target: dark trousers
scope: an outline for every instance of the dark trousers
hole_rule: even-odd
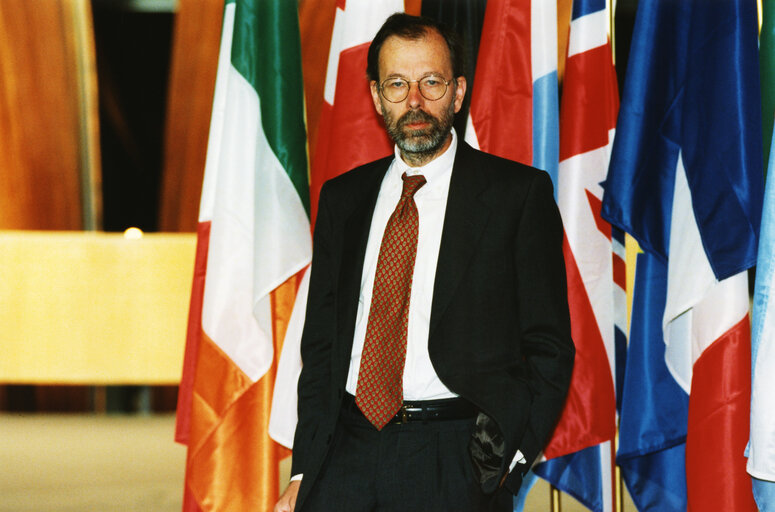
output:
[[[474,477],[468,447],[474,419],[415,422],[388,425],[379,431],[365,419],[356,406],[342,409],[336,432],[326,461],[303,506],[302,512],[505,512],[513,509],[513,496],[503,488],[491,496],[483,495]]]

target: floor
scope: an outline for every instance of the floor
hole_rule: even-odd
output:
[[[144,416],[44,415],[20,416],[4,414],[0,418],[0,512],[97,512],[110,511],[133,512],[177,512],[181,510],[185,457],[185,448],[173,442],[174,420],[173,416]]]
[[[0,414],[0,512],[179,512],[181,508],[185,458],[185,448],[173,442],[175,418],[171,415],[151,416],[97,415],[22,415]],[[550,510],[549,487],[541,480],[528,495],[526,511],[545,512]],[[562,495],[562,512],[582,512],[587,510],[567,495]],[[627,496],[624,511],[634,512],[635,508]]]

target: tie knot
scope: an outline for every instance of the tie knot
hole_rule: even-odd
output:
[[[414,193],[426,183],[426,180],[424,176],[419,174],[410,176],[405,173],[404,172],[402,176],[403,184],[402,197],[410,197],[414,195]]]

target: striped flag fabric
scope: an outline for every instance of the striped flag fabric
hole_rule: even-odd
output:
[[[404,9],[404,0],[339,0],[337,4],[324,91],[324,101],[319,119],[317,147],[312,161],[310,181],[310,200],[313,224],[316,215],[319,192],[324,182],[357,166],[390,155],[393,147],[374,108],[365,71],[369,44],[387,17]],[[297,383],[301,369],[300,344],[305,312],[309,272],[305,272],[285,338],[274,389],[270,426],[270,436],[284,446],[291,447],[297,421]]]
[[[559,148],[559,120],[557,66],[557,12],[555,3],[538,0],[489,0],[486,8],[475,75],[476,86],[471,93],[471,103],[465,139],[473,147],[492,154],[537,167],[548,172],[556,186]]]
[[[560,154],[557,199],[565,231],[564,245],[572,334],[577,350],[576,365],[567,402],[554,436],[545,450],[547,459],[558,453],[571,453],[551,460],[536,467],[536,473],[596,512],[612,511],[614,507],[614,439],[616,428],[615,380],[617,344],[626,345],[621,313],[626,310],[624,250],[621,234],[615,238],[610,225],[600,217],[603,189],[609,163],[618,107],[618,95],[611,48],[608,37],[608,14],[604,0],[577,0],[573,4],[560,114]]]
[[[754,497],[761,512],[775,512],[775,397],[772,392],[775,388],[775,303],[771,303],[775,295],[775,182],[772,170],[775,166],[775,155],[770,150],[769,175],[766,185],[759,246],[753,304],[752,327],[752,366],[751,419],[747,471],[752,476]]]
[[[274,379],[275,355],[279,348],[277,290],[310,262],[311,248],[308,203],[306,151],[297,4],[280,0],[231,0],[226,2],[198,230],[196,272],[192,295],[183,374],[179,397],[176,439],[188,445],[184,502],[184,510],[218,511],[271,510],[279,492],[279,459],[290,453],[268,438],[269,400]]]
[[[639,4],[620,115],[603,202],[603,217],[631,234],[643,249],[663,266],[665,282],[663,297],[653,297],[653,303],[663,300],[658,325],[648,325],[650,342],[661,337],[664,346],[650,348],[663,351],[669,377],[688,397],[685,444],[671,447],[685,450],[686,502],[689,510],[755,510],[750,480],[745,473],[744,451],[749,429],[750,357],[750,327],[748,321],[747,269],[755,264],[762,202],[761,127],[757,43],[756,3],[742,0],[687,1],[658,0]],[[656,430],[670,427],[653,423],[641,439],[625,439],[634,432],[622,428],[620,442],[640,455],[665,455],[645,441]],[[679,414],[669,419],[658,411],[640,410],[642,416],[665,419],[677,433],[683,431]],[[636,503],[659,499],[659,495],[643,496],[625,472],[625,480]],[[666,476],[641,465],[640,478],[660,483]],[[658,408],[674,402],[676,397],[659,395],[650,404]],[[630,398],[625,383],[622,408],[622,425]],[[676,510],[665,503],[651,504],[650,510]],[[642,393],[656,390],[646,381],[637,384]],[[641,293],[658,294],[657,287]]]

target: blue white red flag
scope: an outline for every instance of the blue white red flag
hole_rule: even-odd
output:
[[[608,34],[608,16],[604,0],[577,0],[573,5],[560,115],[560,154],[558,188],[558,202],[565,230],[564,246],[573,339],[576,345],[576,365],[566,406],[552,440],[546,450],[546,456],[574,452],[551,460],[536,467],[536,473],[596,512],[612,511],[614,502],[613,463],[613,441],[616,429],[615,366],[616,343],[625,344],[625,278],[622,240],[614,240],[611,226],[600,217],[603,191],[601,184],[606,179],[618,107],[618,95]],[[617,326],[617,303],[620,318]]]
[[[662,338],[664,345],[647,347],[651,354],[664,350],[665,366],[676,385],[688,395],[685,450],[686,504],[690,510],[755,510],[743,452],[748,437],[750,376],[747,269],[755,264],[762,200],[761,127],[758,65],[756,4],[745,0],[658,0],[639,4],[613,153],[603,201],[603,216],[635,237],[642,247],[663,266],[666,282],[663,300],[654,284],[638,278],[638,285],[653,287],[635,292],[651,298],[652,306],[664,301],[660,314],[637,318],[633,312],[632,326],[661,316],[660,325],[648,324],[644,343]],[[643,494],[643,484],[658,485],[675,466],[660,467],[660,463],[670,463],[664,448],[680,449],[681,445],[663,446],[651,441],[661,436],[676,443],[683,419],[679,413],[672,418],[657,409],[680,401],[674,386],[652,387],[666,376],[643,360],[645,382],[632,382],[629,367],[622,408],[621,444],[631,456],[644,455],[643,461],[628,459],[633,474],[623,465],[625,481],[641,510],[675,510],[667,503],[655,503],[660,494]],[[635,429],[625,428],[631,399],[656,409],[637,411],[642,417],[665,420]],[[656,397],[644,397],[644,393],[662,392]],[[640,433],[636,439],[625,437]]]

